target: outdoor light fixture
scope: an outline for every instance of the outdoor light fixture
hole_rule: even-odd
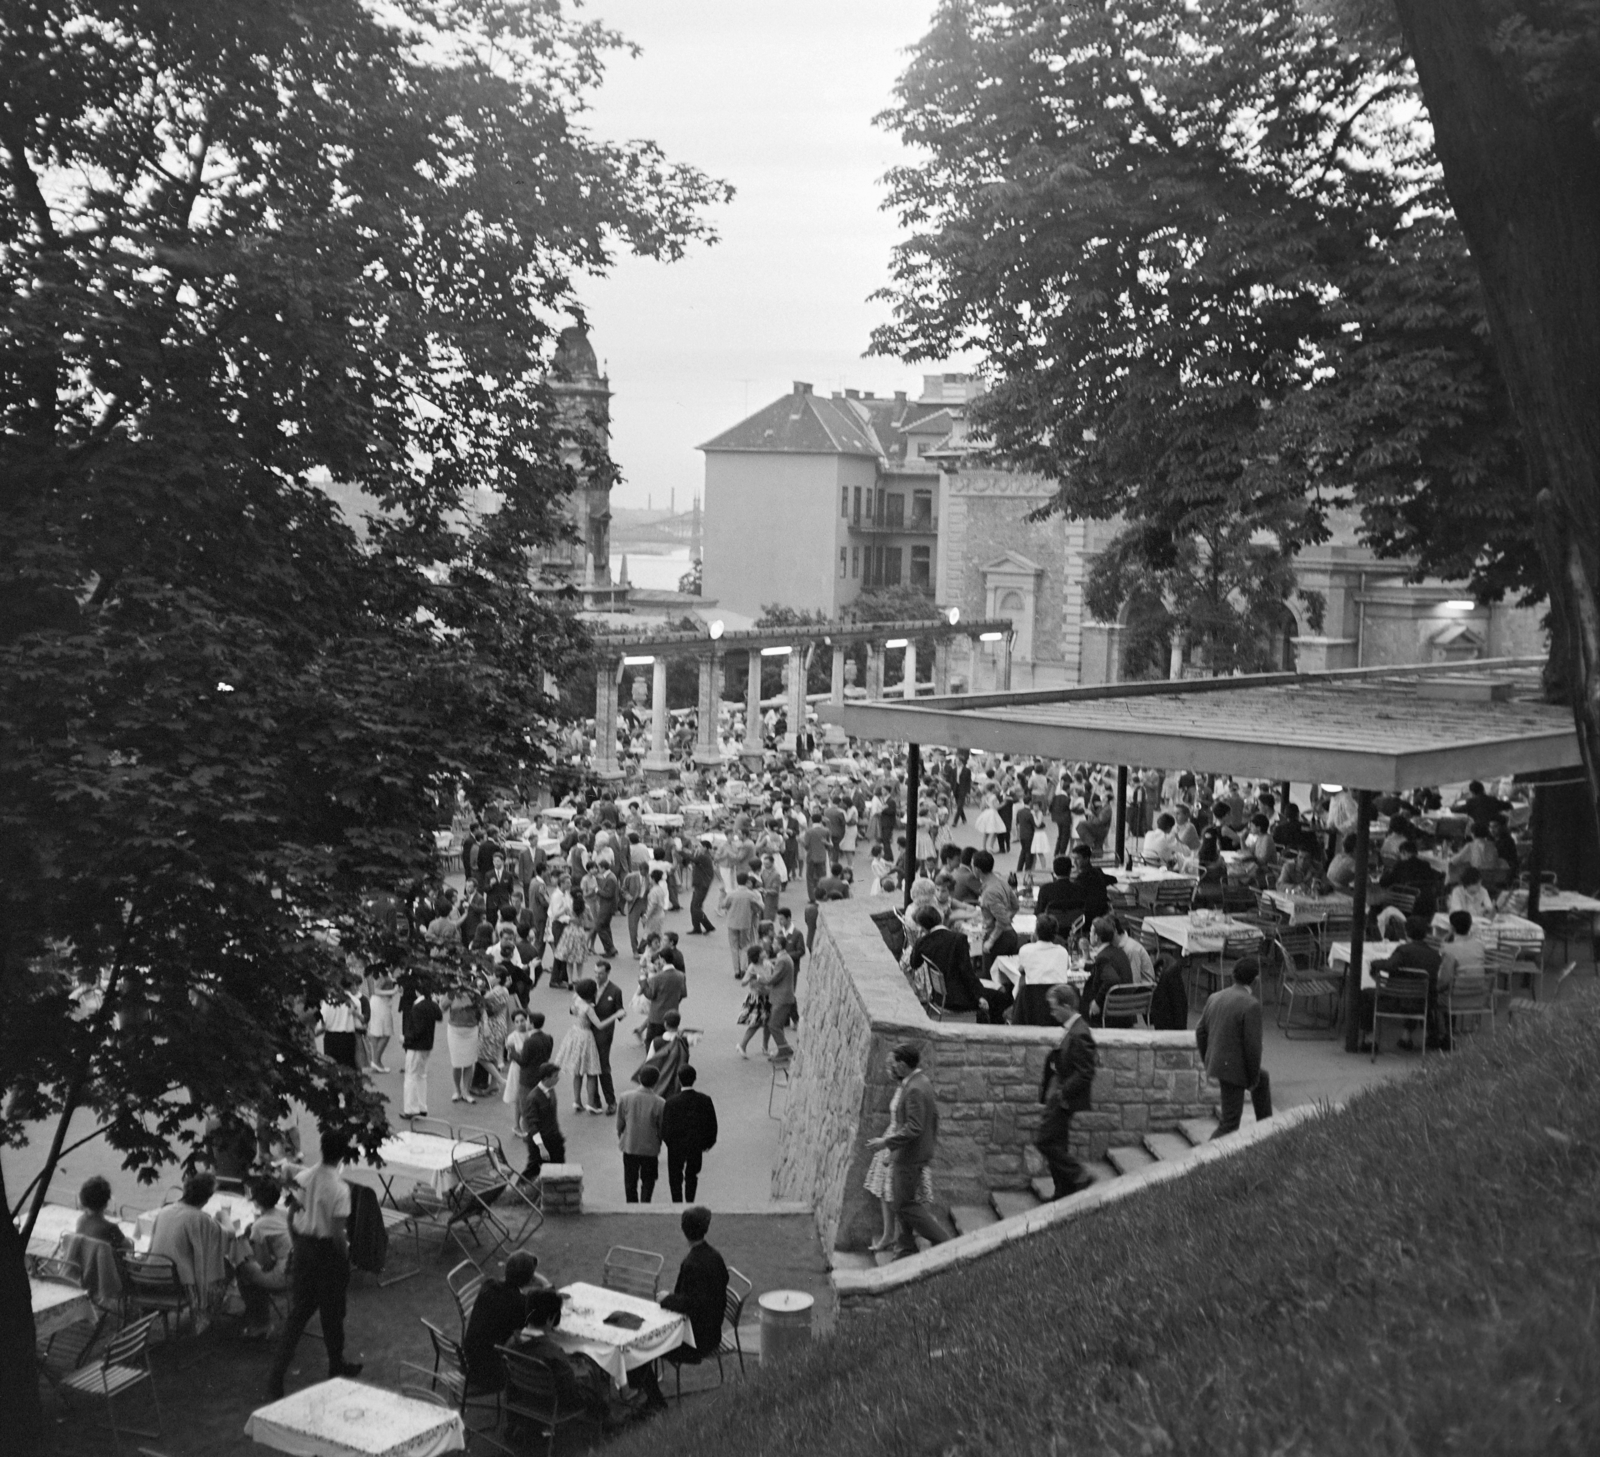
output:
[[[1451,599],[1442,604],[1448,609],[1462,611],[1469,611],[1474,610],[1477,604],[1474,600],[1466,599]]]
[[[627,656],[622,659],[623,666],[639,666],[652,665],[654,662],[654,656]]]
[[[999,631],[992,631],[979,634],[979,641],[986,642],[994,642],[1002,640],[1005,634]]]
[[[906,647],[908,644],[908,639],[904,638],[893,638],[886,641],[884,645],[886,649],[897,649]]]
[[[951,607],[946,615],[950,625],[954,626],[959,622],[960,616],[960,611],[959,607]]]
[[[792,647],[788,646],[767,647],[761,650],[761,656],[778,656],[789,655],[792,651]]]
[[[725,625],[723,620],[719,619],[712,622],[709,627],[709,635],[712,640],[716,640],[721,638],[725,630]]]

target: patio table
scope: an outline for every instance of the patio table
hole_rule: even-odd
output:
[[[466,1449],[464,1421],[458,1412],[339,1376],[303,1389],[251,1412],[243,1430],[253,1441],[296,1457],[429,1457]]]
[[[627,1388],[627,1372],[652,1362],[670,1350],[694,1343],[688,1317],[664,1309],[655,1302],[582,1282],[576,1282],[561,1289],[563,1304],[560,1324],[548,1334],[566,1352],[586,1354],[605,1370],[618,1390]],[[636,1316],[644,1322],[636,1329],[606,1323],[606,1317],[618,1313]]]
[[[29,1277],[29,1284],[36,1340],[43,1340],[59,1331],[82,1321],[93,1319],[93,1306],[87,1291],[80,1287],[60,1280]]]
[[[1486,944],[1502,950],[1515,952],[1525,948],[1538,948],[1542,951],[1545,930],[1536,923],[1523,917],[1507,913],[1501,913],[1487,920],[1474,918],[1474,930]],[[1449,914],[1441,911],[1433,917],[1432,925],[1434,932],[1444,935],[1450,932]]]
[[[1361,985],[1363,989],[1372,989],[1375,984],[1371,969],[1375,962],[1387,959],[1405,943],[1388,941],[1371,941],[1364,943]],[[1328,956],[1330,968],[1338,971],[1341,977],[1348,968],[1351,954],[1350,942],[1335,942],[1330,946]]]
[[[1108,872],[1109,878],[1122,890],[1133,895],[1140,904],[1155,905],[1157,889],[1160,885],[1178,883],[1193,888],[1197,883],[1197,877],[1178,871],[1149,866],[1136,866],[1131,870],[1117,868]]]
[[[372,1170],[383,1187],[385,1198],[393,1205],[392,1180],[398,1177],[428,1185],[440,1196],[447,1195],[458,1183],[454,1170],[454,1161],[458,1153],[463,1160],[487,1156],[482,1144],[464,1142],[411,1130],[394,1133],[380,1145],[379,1152],[384,1164]]]
[[[1330,915],[1345,916],[1353,914],[1353,898],[1347,895],[1335,894],[1324,896],[1295,895],[1291,890],[1274,890],[1263,892],[1267,900],[1286,915],[1290,925],[1321,923]]]
[[[1195,920],[1193,915],[1147,916],[1142,925],[1164,940],[1177,946],[1184,955],[1209,954],[1221,951],[1226,940],[1248,938],[1259,941],[1263,935],[1258,927],[1229,917],[1209,917],[1202,921]]]
[[[27,1245],[26,1253],[31,1256],[53,1256],[62,1236],[74,1233],[82,1211],[65,1205],[48,1203],[42,1207]],[[131,1241],[135,1234],[135,1225],[126,1221],[116,1221]],[[19,1229],[25,1221],[25,1215],[19,1214],[16,1222]]]

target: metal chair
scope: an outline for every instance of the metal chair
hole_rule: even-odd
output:
[[[557,1432],[562,1425],[577,1421],[593,1421],[597,1438],[603,1433],[603,1417],[597,1413],[591,1414],[581,1406],[562,1411],[558,1387],[553,1374],[544,1362],[510,1347],[498,1347],[505,1364],[506,1380],[502,1408],[507,1417],[521,1417],[537,1424],[547,1432],[547,1457],[553,1457]]]
[[[164,1337],[171,1338],[171,1318],[176,1316],[180,1326],[185,1313],[193,1317],[192,1301],[180,1281],[175,1262],[167,1256],[126,1252],[124,1256],[125,1291],[126,1303],[135,1312],[161,1315]]]
[[[1501,949],[1490,949],[1485,956],[1486,970],[1493,976],[1497,993],[1503,993],[1513,1001],[1520,1000],[1537,1001],[1544,970],[1541,963]],[[1519,977],[1527,980],[1528,997],[1524,999],[1516,998],[1513,984]]]
[[[464,1340],[467,1326],[473,1306],[486,1281],[485,1273],[470,1259],[465,1259],[452,1268],[445,1277],[458,1311],[462,1339]]]
[[[156,1429],[152,1431],[129,1427],[125,1429],[132,1435],[159,1439],[162,1434],[162,1422],[158,1397],[149,1358],[149,1339],[155,1316],[151,1314],[127,1326],[108,1341],[104,1355],[98,1363],[73,1372],[62,1379],[58,1388],[64,1396],[104,1397],[116,1452],[121,1452],[120,1438],[121,1434],[116,1415],[115,1398],[148,1381],[156,1418]]]
[[[463,1240],[463,1234],[481,1249],[486,1237],[491,1241],[486,1259],[492,1260],[513,1240],[512,1231],[499,1216],[496,1207],[507,1195],[508,1183],[486,1151],[471,1156],[464,1161],[458,1156],[451,1160],[456,1182],[447,1199],[452,1209],[447,1222],[448,1233],[464,1256],[469,1254]]]
[[[1490,1034],[1494,1032],[1495,1010],[1495,991],[1492,983],[1485,978],[1472,988],[1463,988],[1457,983],[1450,986],[1446,999],[1447,1011],[1452,1040],[1471,1023],[1474,1027],[1486,1021]]]
[[[1513,998],[1508,1003],[1508,1020],[1514,1021],[1517,1016],[1535,1016],[1543,1014],[1552,1009],[1577,969],[1577,961],[1570,961],[1558,974],[1551,996],[1544,1000]]]
[[[1379,1048],[1381,1023],[1385,1021],[1396,1021],[1408,1028],[1414,1024],[1421,1030],[1424,1056],[1426,1049],[1428,982],[1425,974],[1404,969],[1388,971],[1374,971],[1374,994],[1371,1033],[1371,1059],[1375,1061]]]
[[[406,1120],[412,1132],[445,1138],[454,1141],[457,1136],[455,1128],[446,1120],[424,1116],[420,1116]]]
[[[777,1058],[772,1061],[767,1112],[769,1119],[781,1117],[781,1115],[772,1113],[777,1089],[781,1084],[787,1091],[792,1081],[792,1057],[788,1058]]]
[[[433,1359],[431,1368],[409,1361],[401,1361],[402,1369],[419,1373],[428,1380],[428,1393],[460,1413],[465,1424],[470,1409],[493,1409],[496,1426],[500,1419],[501,1403],[499,1390],[474,1394],[469,1391],[467,1362],[463,1345],[423,1317],[421,1321],[429,1336]],[[469,1425],[468,1433],[482,1436]]]
[[[1319,971],[1303,972],[1289,964],[1285,969],[1280,985],[1276,1024],[1287,1040],[1294,1040],[1297,1031],[1309,1037],[1335,1036],[1343,981],[1336,975],[1326,975]],[[1296,1003],[1301,1006],[1305,1020],[1295,1023]]]
[[[745,1373],[744,1355],[739,1330],[745,1303],[753,1289],[753,1282],[735,1268],[729,1267],[729,1285],[725,1300],[723,1331],[717,1351],[719,1370],[719,1381],[723,1379],[722,1363],[725,1356],[737,1356],[741,1374]]]
[[[1146,985],[1118,985],[1108,989],[1104,999],[1102,1022],[1107,1026],[1117,1025],[1111,1019],[1131,1017],[1148,1023],[1154,986]]]
[[[618,1245],[608,1249],[604,1262],[602,1276],[602,1287],[653,1301],[656,1295],[658,1278],[664,1265],[664,1256],[658,1253]]]
[[[924,961],[924,967],[929,981],[930,993],[924,1004],[926,1012],[936,1020],[943,1020],[947,991],[946,981],[942,971],[930,961]]]

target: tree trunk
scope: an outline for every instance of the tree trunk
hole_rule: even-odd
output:
[[[3,1415],[5,1436],[0,1445],[15,1457],[36,1457],[43,1449],[43,1418],[34,1351],[35,1331],[25,1259],[26,1243],[10,1216],[10,1203],[6,1195],[3,1165],[0,1165],[0,1411]]]
[[[1540,490],[1541,548],[1556,627],[1551,649],[1563,655],[1550,677],[1567,683],[1591,793],[1591,817],[1600,833],[1600,428],[1600,143],[1583,104],[1556,105],[1529,92],[1520,59],[1494,40],[1503,20],[1523,7],[1486,0],[1394,0],[1430,114],[1447,187],[1484,285],[1492,337]]]

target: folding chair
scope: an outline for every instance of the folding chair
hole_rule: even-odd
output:
[[[469,1393],[467,1364],[463,1345],[423,1317],[421,1321],[429,1336],[433,1359],[431,1369],[410,1361],[401,1361],[402,1369],[419,1373],[428,1380],[428,1392],[458,1411],[465,1423],[470,1409],[491,1404],[498,1425],[501,1407],[500,1392]]]
[[[1573,959],[1557,975],[1556,983],[1551,996],[1543,1001],[1524,998],[1513,998],[1508,1003],[1508,1020],[1514,1021],[1517,1016],[1535,1016],[1548,1012],[1554,1006],[1577,969],[1577,962]]]
[[[1108,989],[1104,1001],[1102,1022],[1107,1026],[1113,1026],[1112,1018],[1132,1017],[1148,1024],[1150,1008],[1154,987],[1147,985],[1118,985]]]
[[[185,1313],[193,1317],[192,1303],[179,1278],[175,1261],[166,1256],[128,1252],[124,1254],[125,1296],[127,1304],[133,1312],[159,1314],[162,1320],[164,1337],[171,1338],[171,1318],[176,1316],[180,1326]]]
[[[781,1085],[787,1090],[791,1084],[792,1058],[779,1058],[773,1060],[771,1067],[771,1077],[769,1085],[769,1099],[766,1111],[769,1119],[782,1116],[772,1112],[777,1088]]]
[[[1422,1048],[1425,1057],[1427,1042],[1427,1006],[1428,984],[1425,974],[1402,969],[1393,971],[1374,971],[1375,981],[1371,1034],[1371,1060],[1375,1061],[1378,1052],[1381,1023],[1385,1021],[1396,1021],[1408,1028],[1415,1023],[1422,1034]]]
[[[618,1245],[608,1249],[603,1266],[602,1287],[653,1301],[656,1296],[657,1282],[664,1264],[664,1256],[658,1253]]]
[[[723,1377],[722,1363],[725,1356],[737,1356],[741,1374],[745,1373],[744,1356],[739,1330],[745,1303],[753,1289],[753,1282],[733,1267],[729,1267],[729,1284],[725,1302],[723,1331],[717,1351],[719,1370],[719,1382]]]
[[[1486,977],[1473,987],[1466,990],[1454,983],[1449,989],[1446,1002],[1452,1041],[1470,1023],[1475,1027],[1486,1022],[1491,1035],[1494,1031],[1495,1009],[1495,991],[1492,983]]]
[[[120,1454],[120,1429],[117,1421],[115,1398],[148,1381],[156,1418],[155,1431],[125,1428],[132,1435],[158,1439],[162,1434],[161,1414],[148,1349],[155,1314],[151,1314],[129,1325],[108,1341],[104,1355],[98,1363],[73,1372],[62,1379],[58,1388],[63,1396],[104,1397],[115,1449]]]
[[[468,1236],[481,1250],[486,1237],[491,1241],[486,1259],[494,1260],[513,1238],[512,1231],[499,1216],[496,1206],[507,1196],[508,1184],[486,1151],[464,1161],[458,1156],[451,1160],[456,1182],[448,1197],[451,1213],[447,1222],[448,1233],[462,1253],[470,1258],[462,1236]]]
[[[462,1339],[464,1340],[467,1326],[473,1306],[486,1281],[483,1271],[468,1258],[460,1262],[449,1271],[445,1277],[458,1311]]]
[[[942,1020],[945,1013],[945,1004],[947,992],[945,977],[942,971],[930,962],[924,962],[924,969],[929,980],[930,993],[924,1004],[927,1013],[936,1020]]]
[[[455,1129],[447,1120],[424,1116],[419,1116],[407,1120],[411,1132],[434,1136],[455,1141],[457,1134]]]
[[[503,1396],[503,1409],[507,1417],[522,1417],[536,1424],[547,1432],[547,1457],[553,1457],[557,1432],[562,1425],[576,1421],[594,1421],[597,1440],[603,1432],[603,1417],[599,1414],[590,1414],[581,1406],[564,1411],[561,1406],[558,1387],[553,1374],[545,1363],[513,1348],[503,1346],[498,1348],[505,1363],[507,1380]]]

